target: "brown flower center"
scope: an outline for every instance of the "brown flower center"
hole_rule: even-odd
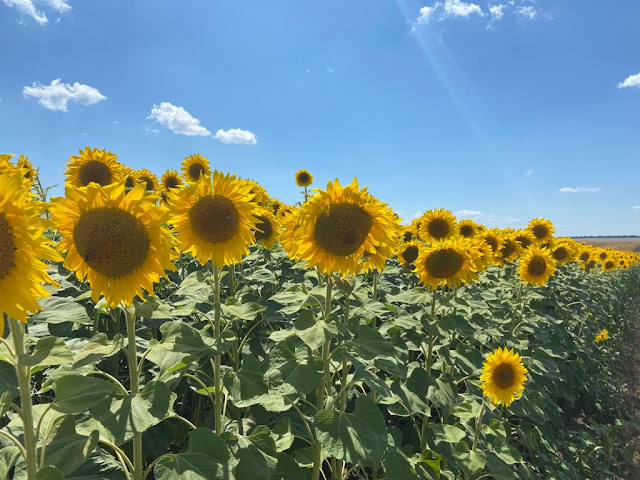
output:
[[[530,239],[528,237],[524,236],[517,236],[516,239],[519,242],[523,249],[524,249],[528,248],[531,244],[532,243]]]
[[[372,219],[363,207],[348,203],[338,203],[324,208],[317,217],[314,232],[314,239],[317,244],[331,254],[342,256],[348,256],[356,252],[364,243],[373,225]]]
[[[155,190],[155,184],[154,180],[149,177],[145,176],[138,177],[141,182],[145,182],[146,184],[146,189],[147,191],[151,191]]]
[[[535,237],[539,239],[546,238],[544,237],[548,236],[549,232],[548,228],[545,225],[539,224],[533,227],[532,231]]]
[[[413,236],[412,232],[408,231],[406,231],[403,235],[403,241],[407,242],[411,240]]]
[[[270,238],[273,233],[273,228],[271,223],[269,219],[260,215],[256,215],[256,218],[260,221],[256,225],[256,230],[254,235],[257,240],[261,240]]]
[[[300,184],[308,184],[310,181],[310,177],[308,173],[306,172],[301,172],[299,173],[298,174],[297,179]]]
[[[564,260],[567,257],[568,253],[566,247],[559,247],[553,251],[553,256],[555,260],[560,261]]]
[[[499,245],[498,241],[495,237],[489,236],[484,238],[485,242],[490,246],[493,252],[497,251]]]
[[[417,259],[419,251],[417,246],[413,245],[409,245],[402,253],[402,256],[407,263],[412,263]]]
[[[180,179],[174,176],[172,176],[170,177],[165,178],[164,185],[166,188],[171,189],[178,187],[180,184]]]
[[[588,260],[589,258],[589,253],[587,252],[583,252],[580,256],[580,260],[583,261],[583,262]]]
[[[221,243],[230,240],[237,232],[239,228],[239,213],[233,202],[228,197],[217,194],[200,198],[191,208],[189,212],[189,217],[191,226],[195,233],[208,242],[213,243]]]
[[[498,387],[502,389],[506,389],[512,386],[515,382],[515,370],[511,364],[504,363],[497,366],[494,371],[492,377],[493,381]]]
[[[192,180],[197,181],[200,177],[200,175],[206,171],[204,165],[200,163],[194,163],[190,165],[188,170],[189,176]]]
[[[444,238],[449,234],[450,230],[450,226],[446,219],[437,218],[432,220],[431,220],[427,226],[427,230],[430,236],[435,239],[440,239]]]
[[[547,266],[546,262],[544,258],[536,254],[529,262],[527,266],[527,270],[529,274],[535,277],[543,275],[547,271]]]
[[[79,179],[83,186],[87,186],[89,183],[94,182],[102,186],[112,183],[112,174],[109,166],[102,162],[95,160],[90,160],[81,167],[79,171]]]
[[[613,269],[614,265],[615,264],[611,261],[607,261],[605,264],[605,269]]]
[[[473,226],[464,224],[466,225],[464,225],[460,226],[459,231],[460,235],[464,237],[472,237],[474,234],[474,230]]]
[[[5,217],[4,214],[0,214],[0,280],[2,280],[9,272],[14,265],[15,251],[15,247],[13,237],[12,230]]]
[[[128,188],[133,188],[134,186],[134,181],[132,177],[133,176],[127,176],[125,183],[125,187]]]
[[[513,255],[516,251],[516,245],[514,241],[512,240],[506,240],[501,250],[502,258],[507,259]]]
[[[593,260],[592,260],[588,262],[585,267],[585,270],[589,271],[596,267],[596,262]]]
[[[116,207],[105,207],[87,211],[81,214],[75,226],[73,233],[74,244],[79,254],[92,269],[112,279],[117,279],[132,273],[142,265],[146,258],[150,248],[150,242],[145,228],[133,214]]]
[[[425,263],[426,271],[432,276],[440,279],[449,278],[457,274],[463,266],[465,258],[462,254],[453,249],[449,248],[450,249],[437,250],[427,256]]]

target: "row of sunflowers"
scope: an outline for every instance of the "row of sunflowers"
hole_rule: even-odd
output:
[[[355,180],[343,187],[337,179],[324,190],[309,191],[314,176],[304,169],[294,175],[302,190],[300,203],[288,206],[270,196],[257,182],[217,171],[199,153],[183,159],[181,171],[167,170],[159,180],[151,171],[127,168],[109,151],[87,147],[68,161],[64,197],[48,199],[35,168],[25,156],[0,155],[0,365],[7,376],[0,402],[0,413],[8,422],[0,432],[0,472],[17,478],[240,478],[528,478],[560,471],[582,478],[592,459],[572,463],[561,455],[567,439],[557,439],[558,456],[544,463],[530,464],[537,447],[550,445],[545,431],[576,405],[576,397],[596,401],[592,391],[582,396],[586,377],[611,361],[599,353],[615,322],[622,335],[638,279],[639,254],[585,245],[568,238],[555,238],[552,222],[536,217],[522,230],[488,228],[443,209],[430,210],[408,225]],[[559,381],[564,390],[550,389],[539,380],[560,374],[568,366],[583,376]],[[531,426],[522,420],[538,416]]]

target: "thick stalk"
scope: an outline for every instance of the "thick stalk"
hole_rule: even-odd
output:
[[[430,312],[431,320],[431,324],[429,328],[429,338],[427,360],[427,371],[430,376],[431,373],[431,368],[433,360],[433,347],[435,340],[433,333],[433,328],[436,322],[436,318],[435,313],[436,313],[437,293],[437,289],[434,289],[432,298],[431,307],[431,314]]]
[[[35,480],[37,473],[37,441],[34,429],[31,392],[30,380],[31,374],[31,368],[27,366],[18,365],[18,356],[25,353],[24,342],[24,328],[23,324],[13,319],[9,319],[12,338],[14,345],[16,367],[16,371],[18,379],[24,431],[24,445],[26,454],[27,480]]]
[[[214,371],[215,393],[215,407],[214,409],[216,434],[221,436],[223,427],[222,410],[222,406],[221,369],[221,355],[217,354],[214,358]],[[214,309],[215,318],[214,329],[215,340],[217,344],[220,338],[221,322],[220,287],[219,268],[213,263],[213,269]]]
[[[133,396],[139,394],[139,381],[137,357],[136,338],[135,326],[136,322],[135,308],[132,306],[124,308],[127,326],[128,354],[130,378],[130,391]],[[133,437],[133,480],[141,480],[143,473],[142,440],[142,433],[135,433]]]
[[[304,201],[306,202],[308,199],[308,186],[305,186],[304,189]]]
[[[347,382],[349,366],[347,360],[346,352],[346,348],[343,344],[343,352],[342,350],[343,358],[342,363],[341,396],[341,410],[343,413],[346,409],[346,404],[348,393]],[[346,328],[349,320],[350,308],[349,294],[345,298],[344,319],[344,324]]]
[[[485,407],[486,405],[484,400],[483,398],[482,406],[477,419],[474,439],[471,451],[475,451],[477,447],[478,442],[482,424],[483,416],[485,411]]]

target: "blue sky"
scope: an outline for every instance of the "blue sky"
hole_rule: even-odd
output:
[[[408,220],[423,210],[442,207],[490,225],[519,227],[536,215],[554,220],[559,234],[640,234],[640,113],[640,3],[636,0],[605,2],[568,0],[380,1],[289,1],[49,0],[0,0],[0,150],[29,155],[47,184],[62,184],[65,161],[86,145],[112,150],[125,165],[149,168],[159,175],[196,151],[208,156],[214,167],[260,181],[271,194],[290,204],[300,198],[292,178],[298,168],[310,169],[319,188],[335,176],[347,183],[353,176]]]

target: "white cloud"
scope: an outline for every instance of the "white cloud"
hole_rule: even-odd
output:
[[[463,209],[465,210],[460,210],[456,212],[455,211],[455,216],[461,218],[476,218],[481,217],[483,216],[482,212],[471,210]]]
[[[600,191],[600,187],[564,187],[559,190],[562,193],[594,193]]]
[[[159,134],[159,130],[155,128],[145,127],[145,131],[149,133],[158,134]]]
[[[240,129],[234,129],[224,130],[220,129],[216,132],[215,137],[223,143],[234,144],[256,144],[257,140],[255,134],[249,131]]]
[[[640,210],[640,205],[636,205],[638,206],[633,206],[632,209]]]
[[[444,6],[444,10],[446,14],[453,16],[458,16],[467,17],[474,14],[483,15],[483,11],[479,5],[473,3],[469,3],[459,0],[445,0]]]
[[[330,67],[327,66],[326,68],[329,73],[334,73],[334,70]]]
[[[45,25],[48,21],[47,16],[43,12],[39,12],[36,8],[32,0],[3,0],[4,4],[10,7],[15,7],[22,13],[31,17],[38,23],[41,25]]]
[[[429,22],[432,18],[437,10],[440,6],[440,2],[436,2],[432,7],[426,6],[422,7],[419,11],[420,15],[417,20],[418,24],[425,24]]]
[[[489,11],[491,15],[493,20],[499,20],[504,17],[504,11],[505,5],[501,4],[497,5],[495,5],[489,6]]]
[[[534,170],[532,169],[530,169],[525,172],[525,176],[531,176],[534,172]]]
[[[637,74],[628,76],[624,81],[617,84],[617,89],[632,87],[639,87],[640,89],[640,73]]]
[[[184,108],[175,106],[168,102],[162,102],[158,105],[154,104],[150,114],[147,118],[155,120],[158,123],[165,126],[175,133],[190,136],[210,136],[211,132],[204,127],[200,125],[200,121],[187,112]]]
[[[59,12],[63,13],[68,12],[72,10],[72,8],[67,2],[67,0],[47,0],[47,2],[51,8],[52,8]]]
[[[531,20],[535,19],[538,15],[538,11],[535,7],[531,6],[521,6],[516,9],[517,14],[521,16],[525,17]]]
[[[100,93],[96,88],[76,82],[72,85],[61,83],[61,79],[56,79],[51,82],[51,85],[44,85],[34,82],[31,87],[25,86],[23,89],[23,96],[37,98],[39,103],[47,109],[61,111],[67,111],[67,105],[69,101],[88,106],[107,99],[107,97]]]

